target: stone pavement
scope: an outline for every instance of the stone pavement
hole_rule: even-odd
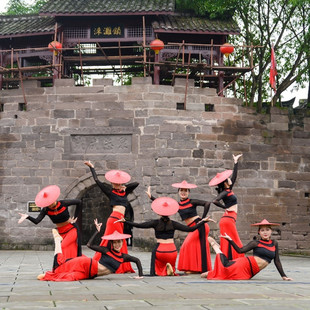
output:
[[[90,280],[71,282],[48,282],[36,280],[36,276],[44,271],[50,270],[54,253],[50,251],[0,251],[0,309],[47,309],[51,308],[70,309],[102,309],[106,310],[149,309],[171,310],[220,309],[238,310],[247,309],[310,309],[310,258],[281,256],[283,267],[288,276],[293,278],[294,282],[286,282],[281,279],[273,263],[249,281],[208,281],[201,279],[199,275],[193,275],[173,277],[152,277],[146,276],[141,280],[133,279],[129,274],[115,275],[115,274]],[[138,251],[129,251],[141,259],[145,274],[149,274],[149,264],[151,253]],[[83,249],[85,255],[92,256],[93,252],[88,249]],[[211,259],[214,261],[214,254]]]

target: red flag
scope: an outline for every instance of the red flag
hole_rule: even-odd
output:
[[[276,92],[276,78],[277,72],[276,67],[276,63],[274,51],[274,47],[272,45],[271,52],[271,58],[270,75],[270,84],[272,89]]]

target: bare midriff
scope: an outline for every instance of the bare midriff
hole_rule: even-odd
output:
[[[268,262],[265,260],[257,256],[254,256],[254,260],[255,259],[260,270],[261,270],[268,266]]]
[[[102,276],[107,275],[113,273],[110,270],[103,265],[98,262],[98,269],[97,276]]]
[[[56,227],[62,227],[70,223],[70,222],[68,219],[67,221],[60,223],[56,223]]]
[[[157,243],[168,243],[166,244],[170,243],[174,243],[174,242],[173,238],[169,238],[171,239],[156,239],[157,241]]]
[[[236,204],[226,209],[226,211],[233,211],[237,213],[238,211],[238,205]]]
[[[197,216],[191,217],[184,220],[184,222],[187,224],[185,225],[190,225],[192,223],[198,218],[199,218],[198,214]]]
[[[120,205],[117,205],[113,206],[113,211],[116,211],[124,215],[125,213],[126,207]]]

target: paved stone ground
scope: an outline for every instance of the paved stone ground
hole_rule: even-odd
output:
[[[207,309],[227,309],[231,310],[254,309],[310,309],[310,258],[281,256],[281,260],[287,275],[293,278],[293,282],[282,281],[273,263],[251,280],[247,281],[206,281],[198,275],[171,277],[152,277],[146,276],[141,280],[132,279],[129,274],[117,275],[111,275],[90,280],[71,282],[46,282],[36,280],[36,276],[46,270],[50,270],[54,253],[47,251],[0,251],[0,309],[46,309],[50,308],[73,309],[101,309],[108,310],[117,309],[121,310],[134,309],[157,309],[164,310],[179,309],[184,310]],[[149,274],[149,264],[151,253],[134,251],[129,252],[141,259],[145,274]],[[85,255],[92,256],[93,252],[87,249],[83,249]],[[211,259],[214,261],[214,254]]]

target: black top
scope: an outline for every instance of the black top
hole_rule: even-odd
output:
[[[210,206],[211,203],[206,201],[194,199],[188,199],[190,198],[183,200],[179,201],[179,208],[178,212],[180,215],[182,220],[186,220],[187,219],[198,215],[197,212],[197,206],[202,206],[204,207],[204,211],[202,217],[203,218],[205,218],[209,210]]]
[[[110,248],[102,246],[92,245],[93,241],[99,232],[97,230],[90,239],[87,244],[87,247],[97,252],[101,252],[101,257],[99,261],[99,263],[106,267],[108,269],[113,273],[117,272],[116,271],[123,262],[132,262],[136,264],[138,271],[140,277],[143,276],[143,272],[142,267],[140,260],[136,257],[132,256],[128,254],[122,253],[115,251],[112,247]]]
[[[236,251],[238,253],[245,253],[251,250],[253,250],[253,255],[261,258],[269,263],[270,263],[272,259],[274,259],[274,263],[278,271],[282,277],[286,277],[285,273],[284,273],[282,265],[280,261],[278,249],[278,242],[275,240],[263,241],[265,240],[254,240],[250,242],[246,245],[241,248],[232,240],[228,240],[229,242],[233,247]]]
[[[127,224],[138,228],[153,228],[155,231],[155,237],[158,239],[170,239],[174,237],[174,230],[178,230],[186,232],[191,232],[197,229],[203,225],[204,225],[205,221],[202,221],[196,225],[192,227],[189,227],[175,221],[171,220],[167,217],[164,216],[159,219],[148,221],[149,222],[138,223],[126,221]]]
[[[42,208],[39,214],[36,218],[29,216],[26,218],[35,224],[39,224],[47,214],[54,224],[57,224],[65,222],[70,218],[70,215],[68,210],[68,206],[72,205],[76,205],[74,217],[78,217],[82,207],[82,201],[78,199],[74,199],[70,200],[60,200],[57,202],[57,206],[55,209],[51,209],[48,207]]]
[[[137,182],[133,182],[126,185],[125,184],[126,188],[125,191],[121,190],[114,189],[110,184],[104,183],[99,180],[94,168],[90,167],[91,172],[94,179],[97,184],[105,195],[109,198],[111,207],[118,205],[125,206],[123,207],[128,208],[129,206],[128,198],[126,197],[140,184]]]
[[[237,177],[238,165],[238,163],[235,163],[234,166],[233,173],[231,179],[232,184],[231,184],[229,189],[226,189],[221,192],[215,199],[213,202],[215,205],[221,208],[226,209],[236,204],[237,204],[237,198],[233,192],[232,189]],[[221,200],[223,201],[224,205],[219,202]]]

